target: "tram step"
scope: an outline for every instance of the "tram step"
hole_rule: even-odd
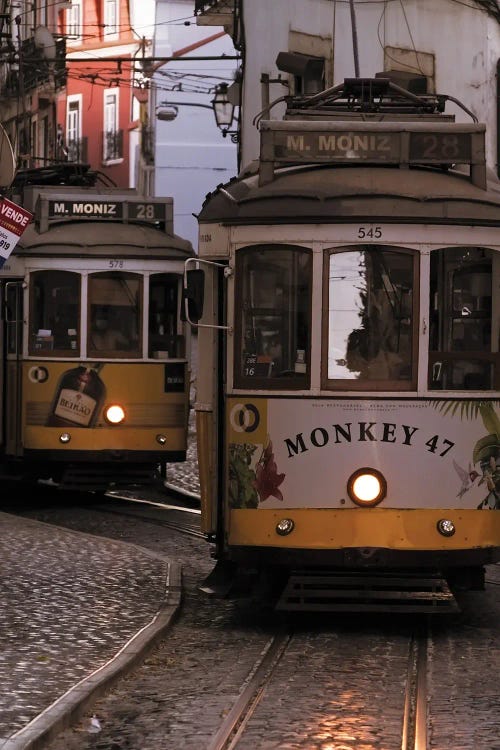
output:
[[[103,491],[111,489],[128,488],[133,485],[148,486],[155,486],[160,478],[152,470],[150,465],[134,465],[120,466],[120,468],[104,466],[100,467],[94,464],[68,467],[64,473],[59,486],[61,490],[90,491]]]
[[[275,608],[282,611],[394,612],[425,613],[458,612],[459,608],[456,600],[448,585],[447,581],[438,574],[414,575],[410,574],[398,575],[386,574],[344,573],[308,571],[292,571]]]

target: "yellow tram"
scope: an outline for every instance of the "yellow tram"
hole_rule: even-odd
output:
[[[0,271],[0,291],[2,302],[2,408],[0,469],[5,477],[30,480],[51,480],[62,488],[99,491],[128,484],[151,484],[164,475],[166,463],[185,460],[187,446],[190,332],[179,316],[184,261],[193,255],[191,244],[173,233],[173,203],[171,198],[144,198],[133,191],[98,187],[34,186],[25,188],[24,206],[35,218]]]
[[[217,563],[204,588],[212,594],[224,593],[237,570],[273,573],[284,584],[278,606],[285,608],[351,609],[361,587],[374,604],[382,597],[429,607],[452,604],[452,589],[482,588],[485,565],[500,560],[500,185],[486,181],[485,126],[476,122],[458,123],[443,111],[443,97],[416,97],[383,78],[351,79],[319,95],[289,98],[285,119],[260,121],[260,161],[208,197],[199,216],[200,258],[186,262],[186,309],[191,322],[198,322],[200,369],[196,407],[203,525]]]

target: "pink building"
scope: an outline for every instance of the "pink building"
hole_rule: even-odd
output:
[[[132,30],[130,20],[130,0],[72,0],[72,5],[61,16],[63,27],[61,31],[67,39],[67,83],[65,91],[59,95],[57,108],[58,138],[61,158],[89,164],[91,169],[101,173],[113,184],[119,187],[130,187],[130,132],[138,128],[141,110],[148,93],[140,87],[141,65],[139,61],[143,55],[150,54],[148,41],[140,38]]]

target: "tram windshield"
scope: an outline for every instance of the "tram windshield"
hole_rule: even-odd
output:
[[[487,390],[500,388],[499,340],[500,336],[500,295],[493,295],[493,280],[500,277],[500,257],[491,250],[478,247],[452,247],[433,251],[431,255],[429,367],[429,388],[436,390]]]
[[[340,249],[330,252],[328,259],[328,279],[326,292],[328,301],[327,337],[328,351],[326,386],[339,388],[401,389],[408,390],[416,380],[414,313],[416,277],[415,267],[416,255],[410,251],[380,246],[368,246]],[[358,384],[351,381],[363,381]]]
[[[185,343],[184,336],[178,334],[177,329],[179,315],[178,311],[181,277],[177,274],[155,274],[150,277],[149,288],[149,318],[148,357],[160,359],[180,357],[185,357]]]
[[[142,356],[142,337],[141,333],[142,311],[142,277],[136,274],[116,272],[90,274],[88,281],[88,355],[92,357],[104,356],[109,357],[117,356],[138,357]]]
[[[241,301],[238,307],[239,315],[236,326],[236,351],[242,354],[235,359],[235,383],[249,387],[271,387],[290,388],[305,387],[309,379],[310,343],[311,257],[311,252],[302,248],[269,245],[242,249],[236,256],[237,269],[236,276],[239,281],[236,298]]]
[[[80,328],[79,324],[81,279],[80,274],[66,271],[40,270],[32,274],[30,306],[30,327],[29,350],[30,354],[40,354],[54,356],[60,355],[67,356],[78,356]]]

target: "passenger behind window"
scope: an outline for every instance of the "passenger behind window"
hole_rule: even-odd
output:
[[[114,319],[114,314],[110,308],[101,308],[98,312],[93,322],[90,338],[91,347],[100,351],[130,350],[131,346],[131,341],[120,329],[117,322]]]
[[[385,350],[381,347],[375,336],[366,329],[355,329],[349,335],[347,344],[346,361],[348,369],[352,372],[359,373],[359,377],[366,379],[380,380],[389,379],[396,379],[400,377],[403,360],[396,352]]]

